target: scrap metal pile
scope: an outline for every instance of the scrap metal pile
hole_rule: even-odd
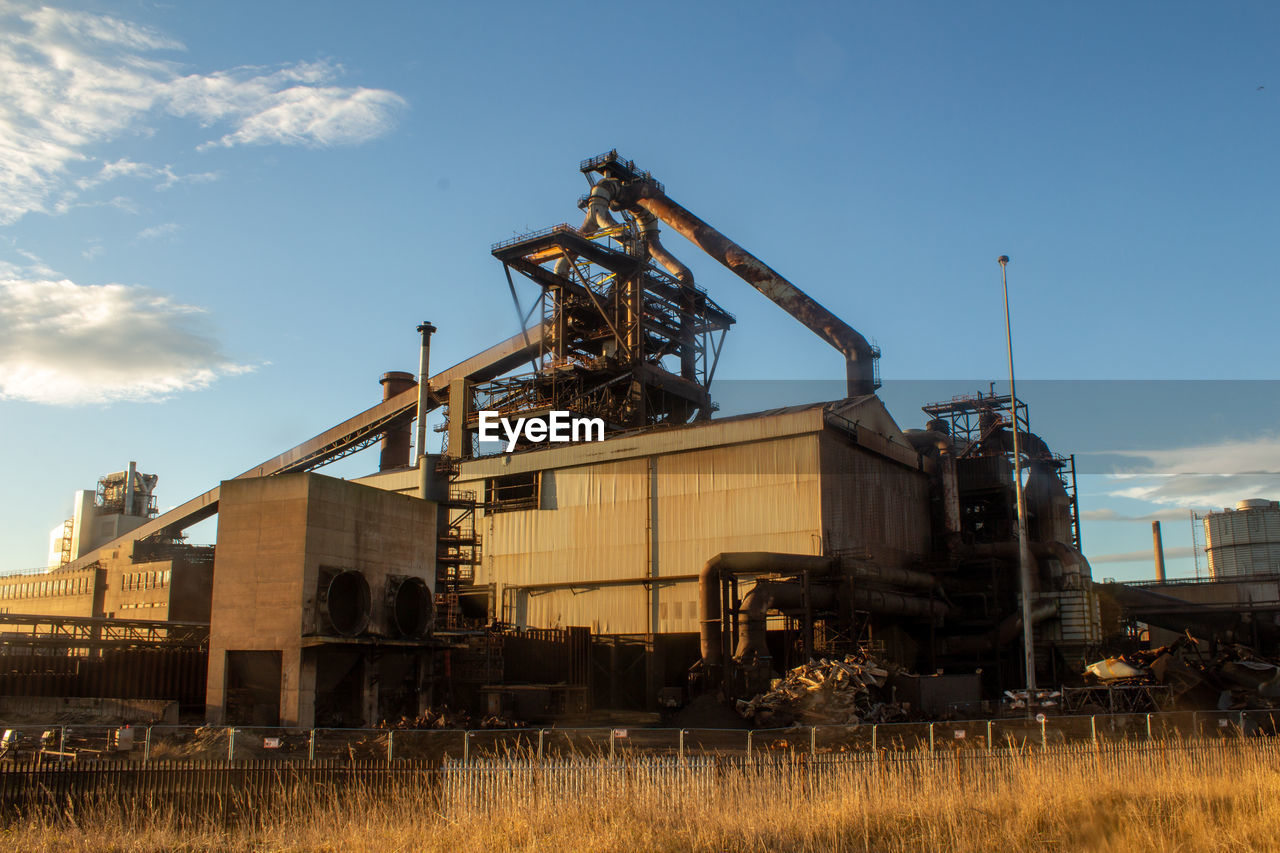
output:
[[[1237,644],[1220,644],[1215,649],[1189,635],[1166,647],[1139,651],[1095,662],[1085,669],[1086,678],[1109,687],[1161,685],[1171,688],[1174,699],[1182,708],[1215,708],[1219,710],[1242,710],[1280,707],[1280,660],[1264,657],[1249,647]]]
[[[485,715],[478,724],[474,723],[470,714],[464,710],[451,710],[446,705],[438,709],[428,708],[416,717],[403,716],[397,721],[382,721],[378,727],[382,729],[405,730],[446,729],[509,729],[525,726],[524,722],[509,719],[496,715]]]
[[[792,669],[782,678],[773,680],[769,691],[736,703],[737,712],[758,726],[767,727],[794,724],[850,724],[906,720],[906,713],[900,705],[887,701],[886,683],[897,667],[866,654],[851,655],[841,660],[821,659]]]

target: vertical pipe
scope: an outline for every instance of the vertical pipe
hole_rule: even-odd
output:
[[[931,721],[928,725],[928,740],[930,753],[935,752],[935,724]]]
[[[1166,580],[1166,575],[1165,564],[1162,540],[1161,522],[1158,520],[1152,522],[1153,544],[1155,563],[1156,580],[1162,583]]]
[[[429,367],[430,339],[436,328],[429,321],[425,321],[415,329],[421,334],[417,412],[417,440],[416,453],[419,460],[425,455],[426,435],[426,413],[429,406]]]
[[[754,732],[751,730],[747,730],[746,749],[746,755],[749,760],[752,756],[753,736]]]
[[[234,761],[235,736],[236,730],[233,726],[228,729],[228,761]]]
[[[468,731],[464,731],[463,758],[463,765],[469,765],[469,755],[470,751],[469,744],[472,732]]]
[[[126,474],[126,478],[124,502],[124,515],[129,516],[134,516],[135,491],[134,482],[136,474],[136,461],[130,461]]]
[[[1091,740],[1096,747],[1097,743],[1096,715],[1090,715]]]
[[[987,741],[988,749],[992,749],[994,747],[993,734],[993,720],[987,720]]]
[[[314,728],[310,730],[309,737],[309,744],[308,755],[309,761],[314,762],[316,750],[316,731]]]
[[[388,737],[386,753],[386,759],[389,764],[393,762],[394,748],[394,729],[388,731]]]
[[[816,743],[817,739],[816,730],[816,726],[810,726],[810,755],[812,756],[816,755]]]
[[[149,762],[151,746],[151,727],[149,725],[145,731],[144,740],[143,759],[143,763],[146,764]]]
[[[1020,578],[1024,648],[1024,661],[1027,696],[1027,715],[1031,717],[1036,683],[1034,641],[1034,628],[1031,616],[1032,606],[1032,557],[1027,536],[1025,497],[1021,477],[1022,468],[1020,451],[1016,392],[1006,269],[1009,258],[1005,254],[998,259],[1002,272],[1002,285],[1004,301],[1010,383],[1016,504],[1019,552]]]
[[[544,739],[545,730],[539,729],[538,733],[537,752],[538,759],[543,758]]]
[[[683,762],[685,749],[685,738],[686,730],[680,728],[679,732],[678,745],[678,758]]]

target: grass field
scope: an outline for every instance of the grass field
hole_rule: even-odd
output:
[[[882,761],[836,756],[744,766],[645,760],[613,763],[599,759],[539,766],[521,762],[494,762],[448,774],[434,787],[403,786],[384,796],[358,791],[336,798],[294,798],[226,826],[220,821],[168,812],[162,804],[48,809],[18,818],[0,832],[0,848],[7,850],[193,851],[198,850],[329,851],[352,853],[399,851],[614,850],[942,851],[1231,851],[1276,849],[1280,835],[1280,745],[1268,739],[1122,746],[1054,746],[1044,749],[886,757]]]

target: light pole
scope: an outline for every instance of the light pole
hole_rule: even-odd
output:
[[[1011,405],[1015,487],[1017,514],[1017,530],[1019,549],[1020,585],[1022,605],[1023,640],[1028,716],[1032,713],[1033,694],[1036,689],[1034,639],[1031,602],[1033,587],[1033,560],[1027,536],[1025,497],[1021,477],[1022,466],[1021,462],[1016,393],[1007,280],[1007,270],[1008,256],[1002,254],[998,259],[1001,268],[1007,339]]]

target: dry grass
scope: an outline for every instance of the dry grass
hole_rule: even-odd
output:
[[[69,815],[34,815],[0,832],[0,848],[16,850],[183,851],[216,850],[373,852],[402,851],[586,850],[981,851],[996,849],[1027,851],[1229,851],[1274,849],[1280,833],[1280,746],[1267,742],[1229,742],[1187,746],[1105,750],[1065,747],[1011,754],[994,762],[976,754],[911,761],[844,762],[814,770],[801,764],[751,768],[663,768],[640,762],[619,765],[595,760],[568,769],[506,765],[471,772],[465,791],[460,777],[439,791],[405,788],[382,798],[360,793],[309,805],[292,804],[232,827],[149,809],[97,809]]]

